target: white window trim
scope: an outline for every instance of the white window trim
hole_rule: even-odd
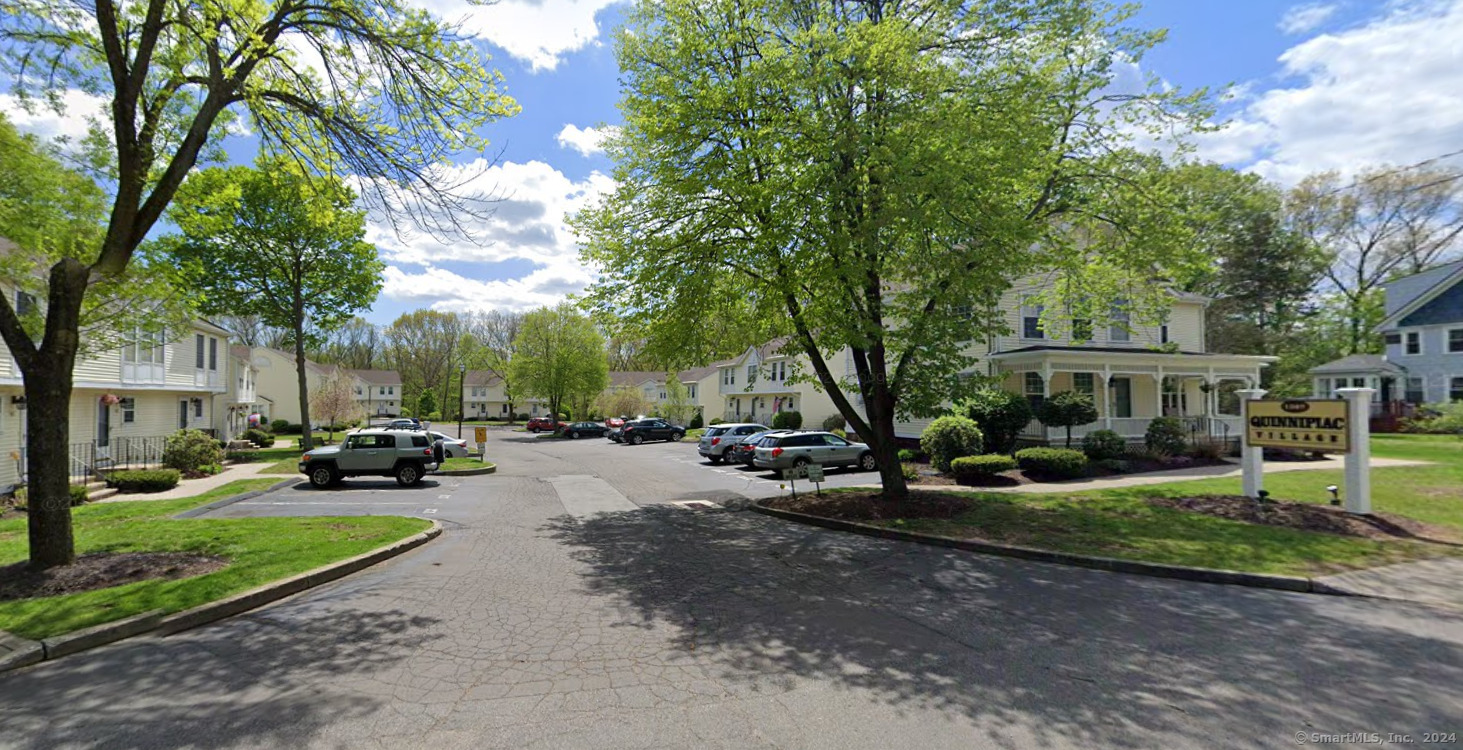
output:
[[[1403,337],[1402,352],[1404,356],[1421,356],[1426,354],[1425,349],[1424,338],[1422,331],[1416,330],[1403,332]],[[1417,346],[1417,352],[1409,352],[1409,337],[1416,336]]]
[[[1042,341],[1047,340],[1046,332],[1042,326],[1041,319],[1044,312],[1044,306],[1039,304],[1032,304],[1037,295],[1022,295],[1020,302],[1019,314],[1020,320],[1020,327],[1018,331],[1018,337],[1023,340],[1032,341]],[[1026,329],[1026,323],[1029,318],[1036,318],[1036,336],[1029,336]],[[1033,313],[1029,315],[1029,311]]]
[[[1463,332],[1463,327],[1452,327],[1443,330],[1443,344],[1445,353],[1454,354],[1463,354],[1463,349],[1456,351],[1451,350],[1451,337],[1454,332]]]

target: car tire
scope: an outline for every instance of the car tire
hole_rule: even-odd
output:
[[[308,476],[311,485],[318,489],[326,489],[338,482],[339,479],[333,466],[323,465],[312,468]]]
[[[644,436],[637,434],[630,438],[629,442],[634,445],[641,445],[644,441]]]
[[[567,438],[577,440],[580,436],[577,431],[571,431],[567,433]]]
[[[863,471],[875,471],[878,467],[877,458],[870,452],[866,452],[859,457],[857,467]]]
[[[413,463],[404,463],[397,467],[395,474],[396,480],[400,486],[407,487],[412,486],[420,482],[422,477],[422,473],[420,467]]]
[[[724,456],[715,455],[711,455],[707,457],[709,461],[712,465],[720,465],[725,461]]]
[[[438,440],[433,443],[433,460],[440,466],[443,464],[446,457],[446,450],[444,441]]]
[[[684,438],[685,434],[684,432],[672,432],[669,438],[670,441],[677,442],[681,441]]]
[[[810,459],[805,456],[800,456],[795,458],[792,464],[794,468],[801,468],[805,467],[811,463]]]

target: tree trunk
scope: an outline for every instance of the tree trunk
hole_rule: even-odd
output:
[[[304,346],[303,326],[296,324],[294,334],[296,367],[301,419],[301,433],[300,448],[304,451],[310,451],[313,446],[313,438],[310,421],[306,362]]]
[[[884,497],[890,500],[901,501],[909,499],[909,491],[898,456],[898,447],[894,427],[894,398],[882,384],[876,384],[867,410],[870,426],[874,434],[867,438],[877,461]]]
[[[81,303],[87,287],[89,270],[76,260],[63,260],[51,269],[47,307],[46,334],[38,351],[25,339],[12,336],[19,331],[8,330],[5,338],[22,371],[27,403],[27,474],[28,536],[31,568],[41,569],[72,564],[75,556],[69,490],[70,464],[69,424],[74,365],[78,350]]]

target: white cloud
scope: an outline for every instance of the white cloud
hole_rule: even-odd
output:
[[[63,93],[60,98],[61,112],[54,111],[44,100],[32,99],[32,112],[27,112],[17,97],[11,94],[0,94],[0,109],[19,130],[35,134],[47,140],[62,136],[74,142],[87,134],[90,120],[103,117],[106,113],[110,102],[106,99],[73,89]]]
[[[1231,103],[1235,112],[1225,130],[1199,138],[1200,155],[1248,168],[1289,185],[1312,172],[1334,169],[1347,174],[1373,164],[1410,164],[1456,150],[1463,144],[1463,99],[1455,94],[1463,88],[1463,31],[1463,0],[1435,0],[1421,4],[1395,5],[1369,23],[1342,32],[1325,34],[1300,43],[1280,55],[1281,75],[1288,83],[1277,86],[1249,85],[1247,95]]]
[[[561,147],[570,148],[587,157],[605,152],[604,141],[618,132],[618,128],[614,126],[606,126],[602,128],[589,127],[582,129],[572,124],[566,124],[557,135],[557,141]]]
[[[1336,4],[1310,3],[1289,8],[1278,22],[1277,26],[1283,33],[1293,35],[1306,33],[1314,30],[1327,21],[1339,9]]]
[[[580,182],[572,180],[551,166],[537,160],[522,164],[510,162],[489,166],[480,161],[453,168],[444,181],[468,180],[461,190],[501,197],[492,216],[467,228],[482,243],[463,242],[447,243],[425,236],[398,238],[384,221],[373,221],[366,239],[376,244],[388,265],[383,293],[389,299],[449,310],[486,309],[526,309],[559,302],[568,294],[581,291],[594,279],[591,270],[579,264],[579,246],[565,219],[614,187],[612,179],[596,171]],[[522,261],[532,265],[532,269],[510,278],[486,279],[471,278],[439,266],[446,261],[492,263]]]
[[[594,18],[598,12],[620,0],[504,0],[488,5],[475,5],[465,0],[418,0],[418,4],[444,20],[461,23],[463,30],[483,38],[506,51],[511,56],[530,63],[534,71],[555,69],[564,55],[598,43],[600,29]]]

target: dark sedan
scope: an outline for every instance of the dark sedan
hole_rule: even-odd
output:
[[[577,439],[581,437],[601,437],[606,435],[608,430],[603,424],[596,422],[574,422],[566,425],[562,428],[563,434],[570,439]]]

